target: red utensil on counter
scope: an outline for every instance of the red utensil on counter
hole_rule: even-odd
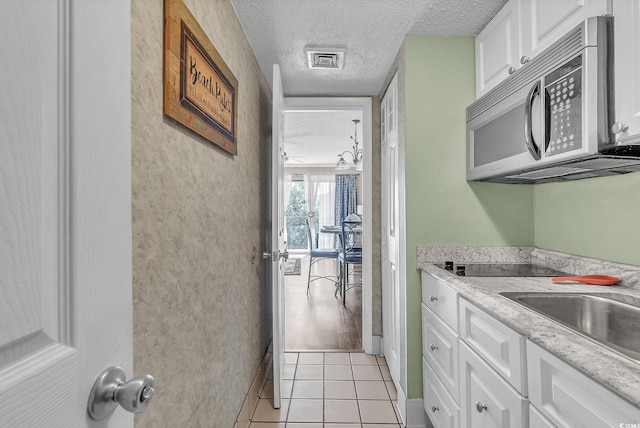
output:
[[[552,278],[553,283],[566,282],[578,282],[591,285],[613,285],[617,284],[620,280],[619,278],[603,275],[583,275],[579,276],[575,276],[557,277]]]

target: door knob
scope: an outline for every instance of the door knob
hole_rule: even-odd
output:
[[[285,251],[281,253],[277,250],[276,249],[273,253],[269,252],[263,252],[263,259],[273,258],[273,261],[276,261],[278,257],[283,259],[288,260],[289,255],[288,250],[285,250]]]
[[[139,376],[127,381],[124,370],[120,367],[110,367],[99,375],[94,383],[90,392],[87,409],[90,417],[95,420],[101,420],[106,418],[112,414],[119,404],[126,410],[133,413],[138,413],[144,411],[148,406],[155,392],[155,381],[153,377],[149,375]]]

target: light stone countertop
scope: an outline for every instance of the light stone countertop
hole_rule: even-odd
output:
[[[418,253],[418,268],[436,277],[456,290],[462,298],[466,299],[547,350],[551,353],[609,388],[640,408],[640,364],[597,343],[552,320],[506,298],[498,293],[507,292],[560,292],[621,293],[640,297],[640,290],[622,286],[605,287],[576,284],[554,284],[549,277],[461,277],[431,264],[448,260],[458,263],[477,261],[472,256],[459,251],[453,251],[457,257],[452,257],[451,249],[447,248],[435,258],[437,251],[436,247],[420,247]],[[542,250],[518,249],[506,250],[502,248],[492,256],[487,256],[486,249],[474,249],[474,253],[485,256],[480,262],[507,262],[514,263],[530,261],[531,254]],[[632,278],[627,281],[632,286],[637,286],[636,279],[640,278],[640,268],[623,265],[616,265],[622,269],[629,268],[628,273],[620,272],[619,277]],[[592,259],[579,258],[580,273],[583,274],[583,263]],[[568,269],[566,262],[564,271],[576,274]],[[602,274],[614,275],[610,269]],[[560,253],[550,253],[554,256]]]

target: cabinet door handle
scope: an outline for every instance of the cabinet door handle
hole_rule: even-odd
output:
[[[517,69],[516,67],[512,66],[510,66],[508,70],[508,74],[510,74],[510,75],[514,73]]]
[[[485,403],[481,403],[478,401],[476,401],[475,404],[476,409],[479,413],[483,413],[481,412],[488,410],[487,406]]]
[[[434,405],[431,408],[432,412],[435,413],[435,412],[440,410],[439,407],[438,407]]]
[[[438,350],[438,346],[437,346],[433,344],[431,345],[430,346],[431,351],[435,351]]]
[[[520,60],[520,64],[523,65],[530,61],[530,57],[526,56],[522,56]]]
[[[431,302],[435,302],[439,299],[435,296],[431,296],[430,299]]]
[[[611,132],[614,134],[618,134],[624,132],[626,132],[628,129],[628,125],[620,122],[615,122],[611,127]]]

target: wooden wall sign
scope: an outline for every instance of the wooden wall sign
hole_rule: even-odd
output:
[[[165,40],[164,63],[164,114],[170,117],[230,153],[237,156],[237,92],[238,82],[198,23],[182,0],[165,0]]]

